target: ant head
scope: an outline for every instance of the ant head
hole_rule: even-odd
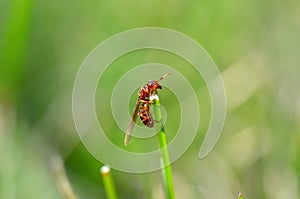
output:
[[[150,89],[154,91],[154,90],[158,89],[162,89],[161,85],[157,82],[159,81],[156,81],[150,80],[147,85],[148,85]]]
[[[163,76],[157,81],[150,80],[147,84],[148,88],[153,91],[150,92],[156,91],[158,89],[162,89],[161,84],[160,86],[159,81],[163,80],[165,78],[171,74],[171,72],[166,73],[164,76]]]

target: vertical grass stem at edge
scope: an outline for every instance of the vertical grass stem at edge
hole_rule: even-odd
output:
[[[175,198],[173,181],[172,172],[170,164],[169,155],[167,146],[166,135],[165,130],[163,125],[162,114],[159,97],[156,94],[151,96],[151,100],[153,100],[153,105],[155,125],[157,132],[158,142],[160,150],[161,158],[160,156],[161,165],[161,169],[164,187],[165,192],[166,196],[167,199],[173,199]]]
[[[52,172],[55,178],[56,183],[59,191],[61,195],[64,199],[77,199],[77,198],[75,194],[67,177],[67,175],[64,166],[63,161],[59,155],[53,155],[50,159],[49,165]]]
[[[113,180],[110,173],[110,167],[106,165],[103,165],[100,170],[103,180],[104,187],[107,198],[108,199],[117,199],[117,195],[115,190],[115,186],[114,185]]]

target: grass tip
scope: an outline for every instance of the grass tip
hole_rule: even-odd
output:
[[[243,199],[243,194],[240,192],[239,191],[238,199]]]
[[[159,100],[159,98],[157,94],[154,94],[150,95],[150,101]]]
[[[110,171],[110,167],[107,165],[103,165],[105,166],[102,166],[100,170],[103,175],[108,174]]]

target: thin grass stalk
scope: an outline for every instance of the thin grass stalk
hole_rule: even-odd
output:
[[[240,192],[238,196],[238,199],[243,199],[244,198],[241,192]]]
[[[61,195],[64,199],[77,199],[77,198],[73,190],[67,177],[67,176],[63,163],[63,161],[60,156],[56,155],[54,155],[50,160],[50,168],[54,175],[57,186]]]
[[[105,192],[106,193],[107,199],[117,199],[117,195],[113,181],[113,180],[110,173],[110,167],[106,165],[103,165],[100,170],[103,180]]]
[[[156,94],[152,96],[151,97],[154,102],[153,105],[155,124],[155,125],[157,132],[158,142],[160,150],[161,171],[162,173],[163,182],[166,198],[167,199],[173,199],[175,198],[173,181],[172,172],[170,164],[169,154],[167,146],[166,134],[165,131],[162,118],[162,114],[160,102],[159,98]]]

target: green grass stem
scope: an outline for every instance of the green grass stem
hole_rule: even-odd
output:
[[[107,199],[117,199],[117,195],[115,190],[115,186],[114,185],[113,180],[110,173],[110,167],[106,165],[102,166],[100,171],[103,179],[104,187],[106,193]]]
[[[24,69],[24,60],[26,56],[26,53],[28,30],[30,26],[31,8],[32,0],[12,0],[7,2],[9,6],[7,10],[6,15],[1,21],[3,25],[0,32],[2,34],[0,38],[0,52],[1,56],[0,63],[1,67],[0,80],[0,85],[4,84],[5,86],[3,88],[7,89],[6,87],[13,89],[18,88],[20,79],[22,76],[22,72]]]
[[[169,155],[167,146],[166,135],[163,123],[161,107],[159,98],[156,94],[152,96],[154,102],[153,107],[154,113],[155,125],[157,132],[158,142],[160,150],[161,157],[160,158],[162,170],[161,168],[163,182],[166,198],[167,199],[173,199],[175,198],[173,181],[172,172],[170,164]]]

